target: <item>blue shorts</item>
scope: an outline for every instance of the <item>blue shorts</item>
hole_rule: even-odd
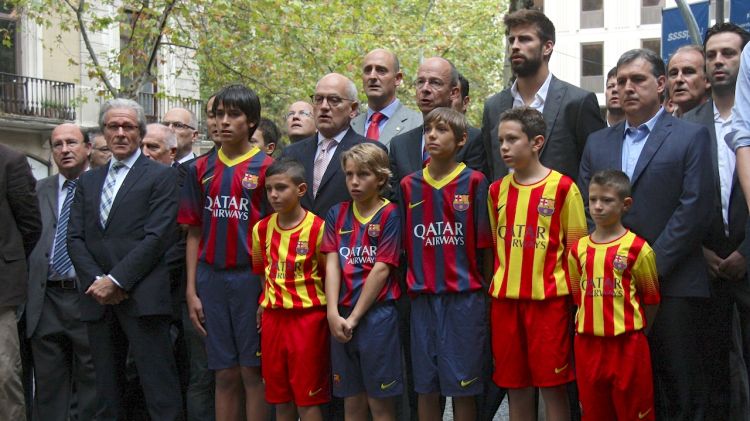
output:
[[[420,394],[434,393],[438,392],[445,396],[473,396],[483,392],[486,375],[483,355],[488,335],[485,300],[482,291],[455,294],[419,295],[411,300],[411,349],[415,391]]]
[[[333,373],[333,396],[345,398],[365,392],[372,398],[386,398],[401,395],[403,390],[401,342],[398,332],[398,316],[395,302],[375,303],[355,328],[352,339],[344,345],[331,337],[331,353]],[[339,307],[340,315],[345,318],[351,313],[352,308]]]
[[[259,277],[251,272],[249,268],[234,270],[217,270],[209,265],[199,262],[197,269],[196,284],[197,294],[201,301],[205,317],[207,363],[210,370],[218,370],[240,366],[249,367],[260,367],[260,338],[256,326],[256,314],[262,285]]]

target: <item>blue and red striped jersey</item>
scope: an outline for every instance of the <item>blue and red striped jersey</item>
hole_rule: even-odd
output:
[[[327,214],[325,235],[321,249],[323,253],[337,253],[341,270],[341,281],[339,297],[339,304],[350,307],[355,306],[361,294],[366,279],[376,262],[381,262],[397,267],[401,250],[400,232],[401,224],[397,206],[386,200],[382,207],[368,218],[363,218],[352,201],[336,204]],[[377,298],[378,302],[397,299],[401,293],[394,269]]]
[[[177,223],[201,227],[201,239],[199,249],[199,260],[213,266],[217,269],[242,268],[251,267],[252,226],[266,215],[265,194],[265,172],[274,160],[254,146],[246,155],[232,159],[227,158],[220,149],[217,153],[199,157],[189,166],[181,194]]]
[[[482,289],[482,279],[478,262],[478,249],[491,248],[492,242],[487,207],[488,184],[483,174],[468,168],[461,162],[452,173],[440,180],[434,180],[428,172],[429,166],[403,178],[400,184],[400,205],[402,212],[402,234],[408,262],[407,285],[410,294],[433,294],[467,292]]]

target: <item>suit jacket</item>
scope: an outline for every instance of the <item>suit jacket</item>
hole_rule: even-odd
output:
[[[26,300],[27,290],[27,264],[26,259],[33,249],[41,234],[42,227],[35,190],[35,180],[25,156],[6,146],[0,144],[0,222],[0,281],[0,307],[17,306],[21,304]]]
[[[722,212],[720,192],[720,180],[718,170],[717,143],[714,121],[713,101],[709,99],[706,103],[702,104],[683,115],[683,119],[705,126],[708,130],[711,140],[711,149],[714,197],[711,221],[711,226],[704,241],[704,245],[715,252],[721,257],[725,258],[737,249],[744,257],[750,257],[750,242],[745,239],[745,227],[748,217],[748,210],[744,195],[736,171],[734,172],[731,187],[729,202],[729,215],[728,220],[729,236],[725,234]]]
[[[106,308],[84,293],[93,282],[96,276],[110,274],[120,283],[130,297],[119,304],[127,314],[138,316],[171,314],[171,304],[168,266],[164,259],[165,251],[176,239],[177,187],[176,172],[171,168],[150,160],[142,154],[135,162],[125,178],[114,199],[106,226],[102,228],[98,219],[102,190],[110,166],[104,166],[82,174],[79,180],[71,210],[68,238],[68,249],[77,273],[81,295],[81,320],[94,321],[102,317]]]
[[[391,142],[393,137],[422,125],[422,114],[407,107],[400,103],[390,119],[387,120],[380,134],[379,142],[388,148]],[[367,117],[367,112],[361,113],[351,121],[351,126],[358,135],[365,136],[367,129],[365,125]]]
[[[657,121],[642,150],[631,179],[633,204],[623,218],[623,224],[638,235],[646,239],[655,251],[662,295],[673,297],[709,297],[708,274],[701,247],[713,207],[712,201],[714,197],[710,158],[710,137],[707,128],[689,122],[683,121],[664,113]],[[625,122],[596,132],[589,137],[582,157],[578,183],[586,205],[588,202],[588,187],[592,174],[605,169],[622,169],[622,150]]]
[[[387,149],[379,142],[375,142],[357,134],[354,130],[348,129],[345,135],[337,147],[321,180],[317,196],[313,197],[312,187],[314,175],[314,163],[317,151],[317,134],[309,137],[285,147],[280,158],[288,157],[296,159],[304,165],[308,187],[306,194],[302,197],[301,206],[324,219],[329,209],[336,204],[351,199],[346,186],[344,173],[341,167],[340,160],[341,153],[358,144],[366,142],[374,144],[385,150]]]
[[[395,201],[398,197],[398,189],[402,178],[423,168],[422,149],[423,125],[395,137],[392,141],[389,153],[389,158],[392,175],[391,182],[391,199]],[[458,152],[455,159],[459,162],[463,162],[470,168],[487,173],[487,161],[481,137],[481,130],[469,126],[467,141]]]
[[[546,166],[576,179],[581,156],[588,136],[595,131],[605,127],[606,123],[601,115],[595,94],[584,90],[558,79],[553,74],[544,105],[543,115],[546,125],[545,142],[540,153],[540,161]],[[482,139],[488,157],[492,157],[489,162],[490,179],[497,180],[508,174],[508,169],[500,156],[498,134],[499,117],[505,111],[513,107],[513,96],[508,88],[490,97],[485,103],[482,124]]]

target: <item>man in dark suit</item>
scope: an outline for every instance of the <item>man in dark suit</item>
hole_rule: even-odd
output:
[[[307,192],[300,202],[304,208],[323,218],[332,206],[343,201],[350,200],[339,158],[341,153],[355,145],[364,142],[371,142],[378,145],[385,150],[384,146],[377,142],[373,142],[357,134],[350,126],[351,116],[358,108],[357,91],[353,82],[341,74],[331,73],[320,79],[316,85],[315,94],[311,96],[313,104],[313,112],[318,133],[288,146],[283,150],[281,157],[288,157],[296,159],[304,165],[308,184]]]
[[[168,266],[164,259],[165,250],[175,241],[175,222],[177,206],[176,175],[170,168],[150,160],[141,154],[139,147],[141,138],[145,135],[145,120],[143,109],[132,100],[116,99],[105,102],[101,110],[99,120],[113,156],[108,165],[83,174],[79,179],[71,212],[68,236],[68,248],[78,277],[81,296],[81,317],[87,324],[96,373],[97,394],[105,409],[101,420],[119,420],[126,414],[123,405],[124,366],[128,345],[139,374],[150,417],[154,420],[182,420],[182,406],[179,383],[169,333],[172,307],[171,303]]]
[[[711,213],[714,198],[710,138],[707,128],[674,118],[662,109],[661,100],[665,87],[665,68],[661,58],[649,50],[637,49],[624,53],[617,62],[617,87],[626,118],[624,122],[594,133],[589,137],[582,157],[578,183],[586,205],[589,183],[593,174],[603,169],[621,169],[631,178],[633,204],[622,220],[624,225],[647,240],[655,252],[662,299],[656,319],[647,321],[652,326],[649,336],[653,361],[657,418],[665,420],[705,419],[705,398],[699,329],[705,322],[705,307],[709,292],[707,270],[701,247]]]
[[[0,261],[0,329],[0,420],[25,420],[26,416],[24,392],[21,380],[21,357],[16,315],[17,307],[25,302],[27,294],[27,258],[41,235],[42,227],[34,186],[35,181],[25,156],[3,145],[0,145],[0,222]]]
[[[711,292],[708,314],[702,334],[709,396],[707,419],[737,419],[743,417],[741,413],[730,414],[730,397],[734,398],[736,392],[730,388],[730,350],[732,346],[734,304],[738,306],[740,317],[740,329],[743,338],[750,335],[750,300],[750,285],[746,274],[747,258],[750,254],[750,242],[745,237],[745,225],[748,218],[748,210],[736,172],[734,152],[724,139],[731,130],[732,113],[741,52],[750,39],[750,33],[733,23],[719,23],[708,30],[704,42],[706,74],[711,86],[711,99],[683,115],[683,119],[705,126],[711,137],[711,150],[714,198],[711,226],[704,241],[703,251],[709,269]],[[745,356],[750,355],[750,349],[745,348],[741,354]]]
[[[547,128],[544,145],[539,153],[542,164],[576,179],[581,155],[588,135],[605,126],[595,94],[581,89],[558,79],[549,70],[549,62],[555,42],[555,27],[541,11],[524,9],[504,16],[512,70],[517,78],[512,87],[490,97],[485,103],[482,125],[482,137],[487,156],[491,157],[489,164],[492,180],[498,180],[509,173],[499,153],[498,126],[500,114],[508,109],[525,105],[542,112]]]
[[[418,106],[424,118],[429,112],[438,107],[452,107],[453,102],[460,97],[459,74],[454,65],[446,59],[439,57],[433,57],[424,60],[418,69],[416,84],[416,97]],[[423,125],[392,138],[389,155],[392,177],[391,181],[392,197],[395,201],[398,195],[397,189],[402,178],[424,167],[427,157],[424,148],[424,133]],[[487,168],[485,154],[478,131],[470,131],[466,144],[457,154],[457,161],[463,162],[472,169],[483,171]]]
[[[43,225],[42,235],[29,258],[28,300],[25,307],[26,325],[26,335],[30,340],[36,381],[33,417],[40,420],[66,420],[70,417],[83,421],[94,419],[97,407],[94,369],[86,327],[81,320],[78,290],[78,280],[67,250],[67,230],[71,205],[79,176],[88,169],[91,146],[89,137],[75,124],[62,124],[53,130],[50,139],[53,160],[60,173],[46,178],[37,183],[38,199]],[[74,384],[77,410],[75,414],[69,413]]]
[[[388,148],[394,136],[420,126],[422,122],[421,114],[403,105],[396,96],[397,88],[403,83],[403,77],[397,56],[388,50],[380,49],[375,49],[364,57],[362,68],[363,89],[368,98],[367,111],[360,114],[352,120],[351,125],[358,134],[380,142]]]

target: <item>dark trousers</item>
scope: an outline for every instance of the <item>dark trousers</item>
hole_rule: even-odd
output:
[[[96,373],[97,396],[104,406],[104,412],[100,420],[124,421],[126,417],[126,409],[122,398],[126,381],[125,370],[126,357],[129,346],[138,372],[150,419],[169,421],[183,419],[179,381],[169,332],[171,317],[167,315],[136,317],[126,314],[116,306],[107,306],[104,316],[99,320],[87,323]]]
[[[215,419],[215,393],[214,372],[208,369],[204,338],[196,331],[189,318],[186,304],[183,303],[182,319],[184,335],[184,340],[187,350],[189,365],[189,378],[186,395],[187,413],[187,421],[211,421]]]
[[[703,330],[702,335],[704,369],[707,389],[707,397],[706,420],[730,419],[730,352],[732,345],[732,331],[733,301],[727,281],[720,279],[711,280],[711,291],[712,295],[708,302],[705,321],[702,326]]]

